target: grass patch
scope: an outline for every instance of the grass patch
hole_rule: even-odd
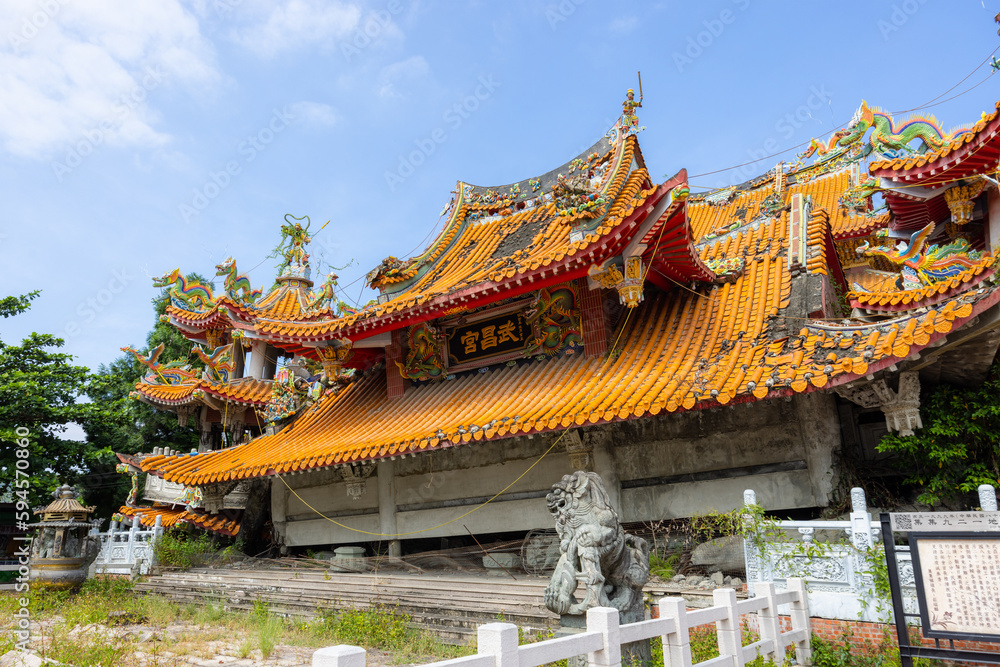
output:
[[[181,530],[169,529],[155,542],[153,547],[155,562],[163,566],[170,566],[184,568],[189,568],[203,563],[216,554],[217,550],[207,533],[202,533],[196,537]]]
[[[649,557],[649,568],[650,574],[659,578],[664,581],[669,581],[676,573],[676,569],[680,560],[679,554],[662,555],[654,550]]]

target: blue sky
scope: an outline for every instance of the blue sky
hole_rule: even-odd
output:
[[[63,336],[79,363],[95,368],[119,355],[119,346],[141,345],[153,322],[151,277],[176,268],[212,276],[216,265],[231,255],[257,288],[271,285],[276,260],[264,259],[279,240],[278,228],[286,212],[331,224],[314,238],[313,259],[339,267],[346,302],[366,301],[373,296],[360,279],[386,255],[408,256],[424,248],[458,179],[478,185],[505,184],[550,170],[593,143],[617,117],[626,88],[643,84],[640,143],[651,174],[659,181],[686,167],[696,186],[717,187],[766,171],[781,159],[794,159],[794,150],[743,168],[697,177],[795,146],[845,125],[863,99],[894,112],[919,107],[966,79],[942,99],[974,89],[929,109],[947,128],[975,121],[1000,98],[999,83],[981,63],[1000,43],[993,17],[1000,5],[975,1],[819,2],[708,1],[695,3],[601,2],[594,0],[471,2],[220,0],[133,2],[101,0],[6,0],[0,7],[0,257],[0,296],[44,290],[27,315],[0,321],[0,338],[11,343],[33,330]]]

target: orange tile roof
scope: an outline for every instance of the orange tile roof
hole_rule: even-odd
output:
[[[270,399],[273,383],[269,380],[262,380],[246,377],[226,383],[220,383],[199,379],[181,384],[169,385],[140,382],[136,384],[136,392],[151,403],[173,406],[189,404],[199,402],[199,391],[216,398],[242,404],[260,407],[266,405]]]
[[[895,290],[895,274],[891,282],[886,281],[866,292],[852,291],[846,295],[851,302],[852,307],[865,309],[871,311],[893,311],[906,310],[931,305],[965,290],[993,275],[996,257],[986,256],[973,266],[950,278],[921,288],[906,290]]]
[[[131,519],[138,514],[140,524],[146,527],[153,527],[157,516],[161,517],[161,527],[166,528],[182,523],[192,524],[202,529],[228,536],[235,536],[239,531],[240,521],[228,519],[221,515],[210,515],[184,510],[161,507],[135,507],[121,506],[118,513]]]

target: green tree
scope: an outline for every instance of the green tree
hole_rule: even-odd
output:
[[[905,482],[920,489],[919,502],[933,505],[959,502],[968,505],[980,484],[1000,485],[1000,362],[995,362],[986,381],[977,388],[964,388],[943,384],[934,389],[921,407],[921,416],[924,427],[911,436],[904,437],[894,433],[884,436],[878,446],[879,452],[893,452],[898,455],[900,465],[910,473]]]
[[[130,396],[137,383],[149,373],[149,369],[138,362],[131,353],[125,353],[107,364],[102,364],[87,386],[87,394],[93,404],[101,406],[103,419],[90,421],[85,427],[92,450],[89,466],[90,474],[82,484],[87,502],[107,515],[117,510],[125,500],[131,484],[130,477],[114,472],[119,461],[115,453],[130,454],[149,452],[155,447],[167,447],[186,452],[198,446],[198,432],[188,424],[180,425],[174,413],[157,409]],[[189,354],[193,344],[162,319],[167,305],[166,292],[162,292],[153,302],[155,322],[140,353],[148,357],[152,349],[164,342],[165,348],[160,358],[161,363],[176,359],[189,360],[196,369],[202,364]]]
[[[88,443],[65,438],[64,434],[71,423],[84,424],[100,416],[93,406],[77,402],[89,378],[88,368],[72,364],[72,355],[57,351],[65,344],[63,340],[49,334],[32,333],[17,346],[0,341],[0,477],[6,486],[14,482],[18,450],[28,449],[29,502],[33,507],[50,501],[48,495],[58,481],[74,483],[86,472]],[[6,318],[25,312],[40,292],[0,299],[0,315]]]

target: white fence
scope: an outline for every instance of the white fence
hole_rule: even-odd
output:
[[[619,611],[611,608],[595,608],[587,611],[587,631],[518,647],[518,629],[516,625],[505,623],[489,623],[478,628],[478,651],[476,655],[428,664],[422,667],[532,667],[587,654],[589,667],[618,667],[622,664],[621,645],[661,636],[665,667],[741,667],[761,655],[770,658],[779,665],[785,662],[786,647],[794,647],[797,664],[806,666],[811,660],[809,608],[803,580],[788,579],[788,590],[776,592],[773,584],[760,583],[755,598],[738,601],[734,589],[718,589],[714,591],[714,607],[687,611],[684,598],[664,597],[658,603],[660,618],[619,626]],[[312,667],[366,667],[366,651],[361,648],[343,645],[320,649],[313,654]],[[715,623],[720,656],[700,663],[692,663],[689,628]],[[741,615],[753,614],[757,617],[749,623],[759,630],[760,640],[746,646],[742,646]],[[778,608],[787,604],[792,631],[782,632]]]
[[[157,515],[153,529],[142,529],[138,517],[134,517],[129,528],[122,530],[119,522],[113,521],[108,532],[98,534],[101,540],[101,550],[91,569],[92,574],[110,574],[129,575],[148,574],[153,562],[153,544],[162,535],[161,518]]]
[[[762,554],[749,540],[744,543],[748,589],[753,595],[762,583],[781,585],[789,577],[801,577],[806,581],[811,613],[816,617],[845,620],[887,622],[891,619],[891,606],[875,597],[875,581],[867,555],[872,553],[872,547],[882,541],[880,523],[873,520],[868,510],[864,490],[854,487],[851,492],[852,511],[847,521],[776,521],[777,525],[786,531],[798,533],[800,542],[770,542]],[[903,552],[897,555],[904,608],[907,613],[918,613],[912,561],[909,553]],[[979,488],[980,504],[984,510],[995,511],[997,503],[994,489],[988,485]],[[818,534],[838,538],[821,540],[826,545],[818,549],[809,549]],[[744,491],[744,505],[757,504],[755,491]],[[843,533],[848,539],[837,543],[840,536],[835,533]]]

